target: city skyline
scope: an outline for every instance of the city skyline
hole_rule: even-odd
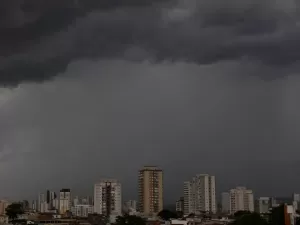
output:
[[[217,211],[218,204],[224,205],[224,198],[227,203],[232,197],[232,192],[246,191],[246,193],[250,192],[253,199],[252,208],[254,207],[254,200],[269,198],[274,198],[282,199],[279,201],[289,201],[293,199],[296,201],[300,201],[300,194],[293,192],[293,195],[288,195],[276,196],[268,194],[260,195],[253,190],[241,185],[237,185],[236,188],[232,187],[228,190],[218,190],[216,187],[216,179],[214,175],[204,174],[197,173],[199,174],[194,175],[191,181],[184,180],[181,185],[176,188],[182,191],[175,201],[165,203],[164,192],[164,184],[160,183],[157,187],[163,188],[158,192],[161,192],[161,197],[163,202],[161,209],[165,206],[169,206],[173,205],[173,207],[177,208],[177,203],[182,200],[181,207],[185,207],[187,213],[193,213],[196,211],[205,211],[205,209],[213,212]],[[93,185],[93,193],[90,194],[86,193],[80,195],[69,188],[59,188],[57,191],[46,189],[38,194],[38,198],[34,197],[32,199],[24,198],[17,199],[2,198],[3,200],[14,201],[21,201],[19,200],[24,199],[37,203],[39,211],[42,203],[47,203],[51,207],[54,205],[60,205],[61,194],[68,191],[67,203],[69,209],[74,204],[73,201],[80,201],[82,198],[85,201],[100,201],[94,197],[98,194],[96,194],[96,186],[102,186],[107,183],[111,183],[114,187],[118,187],[118,193],[120,193],[120,199],[117,204],[122,205],[135,200],[136,208],[138,209],[142,206],[139,206],[143,198],[139,198],[140,192],[149,192],[148,188],[152,189],[157,186],[147,186],[145,190],[143,191],[144,181],[141,182],[141,177],[146,175],[143,173],[151,171],[161,173],[163,174],[163,170],[157,166],[143,166],[138,173],[138,184],[137,192],[133,198],[123,197],[122,186],[118,179],[112,178],[103,178],[101,179]],[[208,205],[197,206],[197,198],[195,203],[188,203],[191,196],[195,196],[199,194],[204,201],[209,201]],[[153,178],[148,173],[146,183],[152,183]],[[155,179],[162,179],[163,183],[163,176],[157,176],[156,174]],[[208,188],[208,193],[204,193],[204,189]],[[231,207],[228,202],[228,207],[227,212]],[[203,191],[197,192],[199,187]],[[58,202],[54,204],[53,200],[57,200]],[[198,187],[198,183],[202,185]],[[270,196],[268,197],[261,197],[263,196]]]
[[[246,186],[260,196],[279,196],[300,191],[299,173],[300,169],[299,158],[300,108],[299,41],[300,6],[297,0],[258,1],[254,0],[165,0],[141,1],[79,0],[75,3],[71,0],[49,1],[0,0],[0,197],[14,199],[33,199],[40,190],[58,190],[65,187],[72,189],[77,195],[93,193],[93,185],[103,178],[115,178],[122,184],[123,199],[137,199],[138,186],[137,172],[143,165],[157,165],[164,170],[164,203],[174,203],[182,194],[182,182],[189,180],[196,174],[212,174],[217,178],[216,190],[220,193],[238,186]]]
[[[58,197],[61,190],[72,190],[72,195],[84,197],[89,196],[94,196],[94,189],[96,184],[100,183],[105,180],[114,180],[118,182],[124,179],[111,178],[113,177],[107,178],[102,178],[93,184],[87,186],[90,190],[86,192],[78,192],[78,188],[75,187],[69,188],[64,187],[64,188],[59,187],[55,188],[50,188],[48,187],[42,188],[46,191],[38,191],[40,197],[40,194],[46,203],[47,201],[47,193],[49,192],[51,195],[56,194],[56,198],[59,199]],[[163,195],[164,205],[170,205],[175,204],[178,199],[184,196],[185,190],[185,185],[189,179],[187,178],[181,182],[181,185],[177,186],[177,190],[178,196],[173,196],[170,198],[165,198],[165,194]],[[215,195],[218,203],[222,203],[222,194],[226,193],[234,187],[252,187],[240,183],[236,181],[237,185],[234,185],[228,188],[223,190],[219,190],[218,185],[217,187],[218,182],[216,182],[216,186],[214,188],[216,191]],[[122,197],[123,200],[131,200],[135,199],[138,204],[138,188],[139,184],[138,179],[141,169],[140,168],[136,174],[137,180],[135,189],[136,193],[125,194],[125,198]],[[263,193],[259,193],[252,188],[249,188],[255,192],[253,193],[256,199],[257,196],[267,196],[279,198],[293,198],[285,193],[284,191],[282,195],[273,195],[271,191]],[[18,197],[12,197],[0,196],[0,198],[12,201],[18,201],[23,199],[30,200],[37,200],[40,198],[36,198],[36,192],[34,194],[28,197],[24,196]],[[194,173],[193,178],[193,180],[195,176],[208,175],[204,173]],[[149,167],[154,167],[159,168],[163,171],[162,167],[151,166]],[[168,186],[167,188],[165,184],[163,193],[165,191],[165,187],[168,191]],[[297,193],[296,189],[295,191],[288,193]],[[146,168],[150,166],[144,166],[142,168]],[[213,176],[215,180],[215,175],[213,175]],[[166,196],[169,197],[168,193]],[[122,189],[123,191],[123,184]],[[67,186],[69,185],[64,185]]]

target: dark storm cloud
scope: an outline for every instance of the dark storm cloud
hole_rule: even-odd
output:
[[[296,0],[254,1],[250,0],[211,1],[205,0],[167,1],[94,1],[90,0],[66,1],[26,1],[2,1],[1,9],[11,13],[2,14],[1,21],[1,57],[0,64],[1,75],[0,80],[2,84],[17,83],[23,81],[41,81],[55,76],[59,71],[63,71],[70,62],[77,59],[118,58],[125,58],[129,60],[140,60],[149,59],[154,62],[167,60],[174,61],[182,60],[195,62],[199,64],[207,64],[230,59],[257,61],[268,65],[286,66],[299,60],[299,4]]]

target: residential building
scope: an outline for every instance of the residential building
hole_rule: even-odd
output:
[[[135,200],[130,200],[126,202],[126,207],[134,211],[138,210],[137,209],[137,204]]]
[[[49,203],[48,205],[47,201],[45,201],[41,203],[40,207],[40,211],[41,213],[45,213],[49,211]]]
[[[5,215],[6,213],[6,211],[5,211],[7,207],[11,204],[9,201],[5,200],[0,200],[0,215]]]
[[[155,166],[145,166],[139,171],[138,186],[139,201],[138,202],[138,211],[144,214],[145,215],[154,215],[161,211],[163,208],[163,171],[159,168]]]
[[[261,214],[264,214],[269,213],[270,208],[272,208],[272,202],[270,197],[261,197],[257,199],[257,212]]]
[[[293,199],[292,203],[296,211],[297,210],[300,208],[300,194],[298,194],[294,193],[293,195]]]
[[[247,211],[254,212],[254,200],[253,191],[251,190],[249,190],[245,187],[236,187],[235,189],[231,189],[230,192],[230,213],[233,214],[238,211]]]
[[[50,192],[49,207],[51,209],[59,209],[55,207],[55,200],[57,200],[57,196],[55,192],[53,191]]]
[[[39,193],[38,200],[38,208],[37,209],[40,213],[41,209],[41,205],[44,204],[45,200],[46,202],[45,194],[43,193]]]
[[[56,199],[53,199],[53,209],[59,210],[60,208],[60,200],[58,198],[54,198]]]
[[[65,214],[66,212],[71,210],[71,193],[70,189],[62,189],[60,190],[59,207],[59,213],[61,214]]]
[[[93,206],[91,205],[84,205],[78,204],[73,206],[72,205],[71,212],[72,210],[72,215],[79,217],[86,217],[87,219],[88,215],[88,214],[92,214],[93,212]]]
[[[179,200],[176,201],[176,212],[184,212],[184,197],[180,197]]]
[[[300,194],[294,193],[293,196],[293,201],[295,201],[300,202]]]
[[[80,201],[78,196],[77,196],[75,197],[74,197],[72,206],[74,206],[79,205]]]
[[[221,196],[222,214],[223,213],[230,213],[230,194],[227,192],[223,192]]]
[[[100,183],[95,184],[94,189],[94,211],[95,213],[104,215],[109,216],[112,214],[115,215],[121,215],[122,211],[122,200],[121,185],[117,180],[113,179],[104,179],[99,182]]]
[[[209,212],[216,213],[217,209],[216,201],[215,186],[215,176],[211,176],[207,174],[199,174],[190,181],[184,182],[184,214],[187,215],[191,213],[198,214],[202,212]]]
[[[37,200],[33,200],[32,202],[31,209],[35,211],[38,211],[38,201]]]

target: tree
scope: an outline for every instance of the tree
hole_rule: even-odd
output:
[[[9,205],[6,209],[6,215],[8,216],[9,220],[13,222],[14,223],[17,218],[18,220],[18,216],[23,214],[24,212],[23,208],[21,203],[13,203]]]
[[[164,220],[167,221],[171,219],[177,219],[178,217],[179,216],[175,213],[169,210],[165,209],[161,211],[158,213],[158,215],[159,217]]]
[[[238,218],[242,216],[251,214],[251,212],[249,211],[245,211],[241,210],[234,213],[234,218]]]
[[[237,214],[239,215],[231,225],[268,225],[267,221],[263,218],[257,213],[247,213],[243,214]]]
[[[176,214],[176,218],[182,218],[184,215],[185,214],[181,211],[177,211]]]
[[[270,221],[272,225],[280,225],[285,224],[285,214],[284,216],[285,212],[284,213],[285,209],[285,206],[286,205],[282,204],[277,207],[272,208],[269,220]]]
[[[117,217],[115,225],[146,225],[146,221],[142,218],[134,215],[130,215],[126,214],[123,216],[119,216]]]

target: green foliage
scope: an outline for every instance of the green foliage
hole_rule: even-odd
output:
[[[249,211],[238,211],[234,213],[234,218],[238,218],[242,216],[251,214],[251,212]]]
[[[284,204],[281,205],[277,207],[274,207],[271,212],[270,221],[271,224],[274,225],[281,225],[285,223],[284,212]]]
[[[241,213],[237,214],[237,216],[235,220],[231,225],[268,225],[267,221],[263,218],[257,213],[252,213],[248,212],[246,213]]]
[[[23,214],[24,212],[23,207],[21,203],[13,203],[9,205],[6,209],[6,214],[9,218],[12,221],[16,220],[18,217],[18,216]]]
[[[178,218],[178,215],[175,213],[169,210],[165,209],[161,211],[158,213],[158,215],[159,217],[164,220],[167,221],[171,219],[175,219]]]
[[[146,225],[146,221],[142,218],[134,215],[130,215],[126,214],[123,216],[119,216],[117,217],[115,225]]]
[[[176,213],[177,217],[175,218],[182,218],[184,215],[185,214],[181,211],[177,211]]]

